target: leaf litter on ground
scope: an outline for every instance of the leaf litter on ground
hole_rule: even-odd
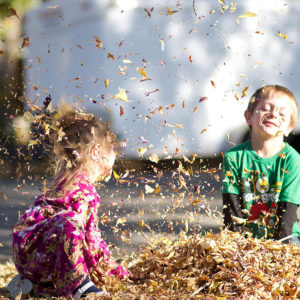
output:
[[[135,279],[127,279],[122,281],[112,277],[101,278],[97,285],[111,294],[111,299],[167,299],[267,299],[300,298],[300,249],[294,245],[284,244],[278,241],[257,239],[227,230],[221,230],[218,234],[208,233],[204,235],[195,234],[189,235],[183,232],[175,239],[165,235],[157,235],[148,240],[147,245],[142,246],[140,250],[125,259],[124,264],[131,273]],[[9,281],[16,273],[12,262],[0,265],[0,299],[9,299],[5,287]]]

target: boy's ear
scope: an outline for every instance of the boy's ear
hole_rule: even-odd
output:
[[[247,109],[244,113],[244,116],[248,126],[251,126],[252,124],[252,120],[251,116],[252,118],[252,113],[250,113]]]

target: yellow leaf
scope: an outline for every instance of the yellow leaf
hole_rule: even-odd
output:
[[[249,84],[248,86],[244,88],[242,92],[242,97],[241,95],[242,98],[245,97],[249,88]]]
[[[153,193],[154,191],[154,189],[150,186],[146,184],[145,187],[146,194],[149,193]]]
[[[143,77],[143,78],[147,78],[147,74],[146,73],[145,68],[140,68],[138,67],[137,69]]]
[[[110,82],[109,79],[105,79],[104,82],[106,89],[108,87]]]
[[[158,194],[160,192],[161,188],[160,186],[157,186],[154,192],[156,194]]]
[[[161,50],[164,51],[164,42],[161,38],[160,40],[161,46]]]
[[[96,48],[102,48],[102,41],[95,35],[94,34],[94,39],[96,44]]]
[[[259,16],[255,13],[251,12],[247,12],[242,15],[237,18],[246,18],[257,17]]]
[[[168,7],[166,7],[167,11],[166,15],[171,15],[178,12],[179,11],[173,11]]]
[[[77,98],[81,103],[85,103],[84,102],[80,96],[77,96]]]
[[[126,221],[126,217],[122,217],[124,218],[119,218],[116,223],[116,227],[118,224],[124,224]]]
[[[119,93],[113,96],[113,98],[117,98],[125,102],[132,102],[132,101],[128,99],[126,92],[124,89],[119,88]]]
[[[156,163],[159,161],[159,158],[157,154],[155,153],[153,153],[149,155],[149,160]]]
[[[34,146],[34,145],[38,144],[37,140],[34,140],[30,139],[28,143],[28,147]]]
[[[118,180],[120,177],[113,169],[113,172],[114,178]]]
[[[129,59],[125,59],[124,58],[123,63],[127,63],[128,64],[133,62]]]
[[[287,40],[287,36],[284,34],[279,32],[275,35],[283,38],[286,40]]]
[[[26,121],[33,122],[34,120],[34,116],[29,112],[25,112],[24,114],[24,118]]]

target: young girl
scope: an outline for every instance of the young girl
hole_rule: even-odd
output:
[[[128,276],[127,272],[112,260],[107,244],[103,241],[98,225],[97,213],[100,201],[99,197],[93,183],[98,179],[103,179],[111,174],[115,158],[114,148],[118,145],[118,140],[107,126],[91,115],[76,113],[70,107],[63,107],[53,125],[57,128],[54,138],[55,180],[48,190],[37,197],[33,205],[20,218],[13,231],[13,258],[21,279],[32,282],[34,294],[47,294],[55,296],[72,296],[74,300],[92,293],[104,294],[89,278],[100,278],[107,274],[121,277]]]

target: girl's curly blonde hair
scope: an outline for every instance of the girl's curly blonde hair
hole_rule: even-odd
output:
[[[71,105],[61,104],[56,114],[53,119],[53,126],[56,130],[52,136],[53,146],[54,173],[55,179],[50,188],[53,192],[58,186],[66,188],[72,183],[72,180],[76,174],[84,169],[88,162],[92,148],[97,144],[99,144],[105,147],[113,144],[114,148],[119,147],[119,142],[116,136],[110,129],[108,124],[102,122],[93,115],[74,111]]]

